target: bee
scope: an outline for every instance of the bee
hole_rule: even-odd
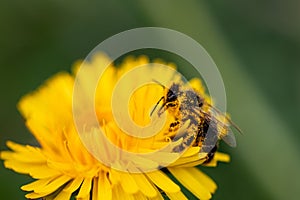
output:
[[[234,147],[236,146],[236,142],[235,137],[230,128],[230,124],[240,132],[242,131],[224,114],[209,103],[206,99],[193,89],[185,86],[181,83],[173,83],[170,88],[165,90],[165,95],[160,98],[150,114],[151,116],[161,101],[163,102],[157,113],[160,117],[166,110],[173,115],[175,120],[169,126],[169,131],[176,131],[187,124],[187,127],[183,129],[182,133],[180,133],[173,138],[175,140],[183,138],[183,142],[172,150],[176,152],[181,152],[189,146],[197,146],[201,147],[201,152],[207,153],[206,159],[204,163],[207,163],[211,161],[218,147],[218,141],[221,139],[225,141],[229,146]]]

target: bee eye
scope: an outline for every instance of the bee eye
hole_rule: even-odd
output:
[[[178,98],[177,97],[172,91],[169,91],[167,95],[167,100],[170,101],[174,101]]]

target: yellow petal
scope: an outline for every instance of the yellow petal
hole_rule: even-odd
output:
[[[218,161],[225,162],[229,162],[230,160],[230,156],[227,154],[222,153],[218,152],[216,152],[214,158],[208,163],[203,164],[204,166],[211,167],[216,167],[218,163]]]
[[[14,160],[22,162],[33,163],[46,163],[46,161],[45,157],[40,157],[40,155],[38,155],[32,152],[21,152],[23,153],[18,152],[2,151],[0,155],[1,159],[6,160]]]
[[[184,154],[180,157],[188,157],[198,154],[201,148],[197,146],[198,147],[191,147],[186,150],[186,152],[184,152]]]
[[[216,152],[214,158],[215,160],[225,162],[230,162],[230,156],[227,154],[219,152]]]
[[[146,200],[150,199],[146,197],[143,193],[139,192],[133,195],[134,197],[134,199],[142,200]]]
[[[22,186],[21,189],[25,191],[33,191],[33,190],[38,188],[42,188],[46,185],[52,181],[56,178],[58,177],[52,177],[50,178],[49,178],[37,180],[28,184]]]
[[[112,198],[112,189],[109,181],[108,178],[105,173],[100,173],[98,179],[98,198],[96,199],[100,199],[111,200]]]
[[[84,179],[83,177],[78,177],[74,179],[69,183],[68,184],[63,190],[67,192],[71,192],[71,193],[77,190],[80,186]]]
[[[59,192],[59,194],[52,200],[69,200],[71,198],[72,192],[68,192],[63,190],[64,191]]]
[[[166,193],[167,195],[170,199],[171,200],[188,200],[188,198],[180,191],[181,192],[173,193]]]
[[[159,193],[156,197],[148,198],[150,200],[164,200],[164,197]]]
[[[59,171],[50,168],[45,164],[27,163],[19,162],[15,160],[6,160],[4,163],[5,167],[13,170],[19,173],[28,174],[29,174],[34,178],[38,179],[51,177],[56,176],[60,174]]]
[[[85,178],[81,186],[78,194],[76,198],[78,199],[81,198],[87,198],[85,197],[89,196],[91,190],[92,184],[92,178]]]
[[[153,197],[157,196],[157,193],[154,187],[145,176],[145,175],[141,173],[142,174],[131,174],[132,178],[133,177],[141,192],[148,197]]]
[[[54,192],[63,185],[71,179],[69,176],[63,175],[61,176],[56,178],[48,184],[45,186],[41,188],[36,188],[35,187],[34,192],[39,193],[46,193],[50,194]]]
[[[60,133],[60,132],[56,130],[51,131],[47,126],[40,122],[41,119],[29,119],[26,121],[26,125],[27,127],[35,137],[41,146],[44,150],[46,152],[52,156],[54,155],[57,156],[58,148],[59,150],[60,143],[62,140],[62,136],[58,134]],[[51,137],[48,136],[51,135]],[[44,134],[39,134],[42,133]]]
[[[49,194],[45,193],[39,193],[31,192],[33,193],[29,193],[24,196],[28,199],[36,199],[47,196]]]
[[[164,198],[156,186],[155,188],[157,195],[154,197],[150,197],[149,200],[164,200]]]
[[[191,167],[186,169],[187,170],[191,173],[189,174],[193,174],[196,179],[208,188],[211,193],[214,193],[217,188],[217,186],[215,182],[208,176],[197,168],[195,167]]]
[[[78,169],[79,168],[79,165],[76,163],[72,164],[74,163],[68,163],[56,162],[49,160],[48,159],[47,163],[50,167],[58,170],[65,171],[70,171],[74,170],[74,168]],[[78,165],[78,168],[77,167]]]
[[[6,144],[8,147],[14,151],[18,152],[22,152],[27,151],[27,150],[26,146],[22,145],[16,143],[11,141],[7,141]]]
[[[204,157],[200,154],[199,153],[197,154],[192,155],[194,156],[186,157],[181,157],[175,162],[169,165],[168,167],[172,167],[177,166],[175,167],[181,166],[179,167],[194,166],[199,165],[203,163],[204,161],[205,163],[206,157]]]
[[[211,198],[211,194],[207,188],[194,177],[194,175],[188,171],[189,167],[188,169],[184,168],[170,168],[168,169],[177,180],[190,191],[197,197],[200,199],[209,199]]]
[[[203,84],[200,79],[196,78],[194,78],[189,81],[190,86],[198,92],[203,95],[204,93],[205,95],[205,89]]]
[[[41,179],[51,177],[57,176],[61,174],[61,172],[56,170],[49,167],[45,164],[44,165],[40,165],[35,167],[35,168],[30,169],[31,171],[29,172],[30,176],[36,179]]]
[[[183,168],[190,167],[194,167],[200,165],[202,165],[204,161],[202,160],[198,160],[196,161],[185,163],[180,164],[176,165],[172,165],[171,167],[177,167],[175,168],[179,167]],[[169,166],[168,168],[170,168]]]
[[[178,153],[164,152],[160,152],[157,154],[158,153],[153,154],[149,154],[147,158],[148,158],[162,166],[166,166],[170,164],[171,163],[172,163],[178,159],[179,155]]]
[[[76,198],[76,200],[90,200],[90,196],[88,196],[84,198]]]
[[[217,165],[217,161],[216,160],[212,160],[208,163],[203,164],[203,166],[210,167],[216,167]]]
[[[121,179],[121,185],[123,189],[126,193],[131,193],[129,194],[137,193],[139,188],[138,187],[133,177],[128,173],[120,173]]]
[[[44,150],[51,152],[55,150],[59,149],[60,143],[63,141],[62,128],[68,126],[72,121],[72,95],[74,78],[70,75],[66,73],[59,73],[59,74],[48,80],[45,85],[44,85],[36,91],[30,94],[23,97],[19,102],[18,107],[20,111],[27,121],[26,120],[26,124],[38,141]],[[57,99],[59,99],[59,103],[57,103]],[[60,151],[57,151],[53,153],[56,153]]]
[[[53,199],[55,200],[67,200],[71,198],[72,193],[76,191],[80,186],[83,181],[83,178],[82,177],[78,177],[74,179],[67,184],[62,191],[60,191],[58,195]]]
[[[9,141],[7,141],[7,146],[16,152],[6,151],[4,151],[0,152],[0,155],[1,159],[6,160],[13,160],[21,162],[25,162],[37,164],[40,163],[45,163],[46,159],[44,155],[41,152],[40,148],[38,148],[27,145],[26,146],[22,145]]]
[[[23,97],[19,102],[18,107],[20,111],[26,119],[32,118],[40,122],[48,128],[53,130],[57,127],[63,127],[64,124],[70,120],[72,107],[72,95],[74,78],[70,74],[66,73],[59,73],[51,78],[40,88],[34,92],[30,94]],[[57,99],[59,99],[60,103],[57,103]],[[38,133],[42,135],[46,133]]]
[[[99,193],[98,188],[98,177],[94,177],[93,180],[92,196],[92,199],[98,199],[98,191]]]
[[[90,200],[89,196],[84,197],[86,198],[75,198],[78,200]]]
[[[87,177],[94,177],[98,170],[96,166],[93,167],[89,165],[85,165],[77,163],[64,163],[51,161],[49,160],[47,164],[52,168],[58,171],[68,172],[68,175],[73,176],[77,176],[75,175],[81,176],[80,172],[81,173],[84,172],[84,176]]]
[[[131,155],[130,161],[131,160],[136,164],[133,166],[141,166],[142,169],[155,169],[159,167],[159,164],[150,159],[144,158],[141,156],[135,155]]]
[[[117,186],[116,184],[113,188],[113,194],[112,198],[114,199],[123,200],[134,200],[134,196],[131,194],[125,192],[119,184]]]
[[[171,193],[175,193],[180,191],[180,187],[172,181],[169,177],[159,170],[151,172],[147,173],[146,172],[147,177],[157,186],[163,190],[163,191]]]

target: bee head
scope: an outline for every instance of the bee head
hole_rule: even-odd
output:
[[[176,84],[174,83],[167,92],[166,97],[166,103],[172,102],[177,100],[179,93],[179,84]]]
[[[152,111],[151,110],[150,116],[151,116],[159,103],[160,102],[163,100],[164,101],[163,105],[159,108],[158,113],[157,112],[158,116],[159,116],[165,112],[167,110],[171,110],[175,111],[179,106],[178,97],[180,91],[179,84],[173,83],[171,86],[166,92],[165,96],[161,97],[161,98],[157,103]]]

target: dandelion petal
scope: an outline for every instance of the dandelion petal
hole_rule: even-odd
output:
[[[188,198],[180,191],[181,192],[173,193],[166,193],[167,195],[170,199],[171,200],[188,200]]]
[[[148,197],[153,197],[157,196],[157,193],[154,187],[145,176],[144,174],[132,174],[132,178],[133,177],[142,193]]]
[[[153,183],[163,190],[163,191],[171,193],[175,193],[180,191],[180,187],[172,181],[169,177],[159,170],[156,171],[147,173],[147,175]]]
[[[77,199],[82,198],[84,199],[85,198],[89,195],[91,188],[92,178],[85,178],[80,188],[80,190],[77,196]]]
[[[201,183],[197,179],[188,169],[190,168],[169,168],[168,170],[170,171],[175,178],[179,181],[189,190],[196,196],[200,199],[209,199],[211,198],[211,194],[207,188]]]
[[[108,179],[105,175],[104,173],[100,173],[99,175],[98,182],[98,199],[103,199],[108,200],[112,199],[112,189],[110,183]]]

